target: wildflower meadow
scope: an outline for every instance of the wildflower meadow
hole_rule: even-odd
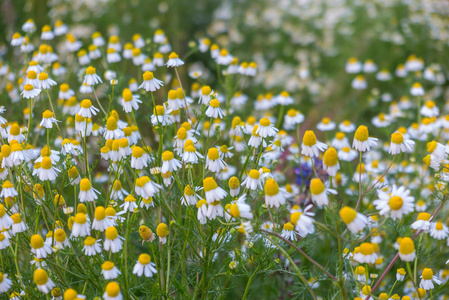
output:
[[[105,299],[321,299],[372,300],[449,299],[449,2],[442,0],[159,0],[2,0],[0,6],[0,299]]]

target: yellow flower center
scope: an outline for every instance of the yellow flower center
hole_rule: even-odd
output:
[[[422,279],[425,280],[431,280],[433,277],[433,273],[431,269],[429,268],[424,268],[423,272],[422,273]]]
[[[110,261],[107,261],[102,264],[102,269],[108,271],[113,269],[114,267],[114,263]]]
[[[310,147],[316,144],[317,142],[316,136],[315,135],[313,131],[309,130],[307,130],[304,135],[303,140],[303,144]]]
[[[44,241],[42,237],[40,235],[36,234],[32,236],[31,239],[30,244],[31,242],[31,247],[34,249],[39,249],[43,247],[44,245]]]
[[[433,153],[435,150],[438,144],[436,141],[432,141],[428,143],[427,144],[427,150],[429,153]]]
[[[435,226],[436,230],[443,230],[443,224],[440,220],[439,222],[437,222]]]
[[[264,118],[260,120],[260,125],[266,127],[268,127],[271,123],[269,119],[265,117]]]
[[[290,215],[290,222],[295,225],[296,225],[300,218],[302,214],[301,212],[295,212]]]
[[[283,227],[284,230],[293,231],[294,229],[294,225],[290,222],[288,222],[284,224]]]
[[[97,206],[95,210],[95,219],[99,221],[103,220],[104,218],[105,220],[106,215],[105,208],[102,206]]]
[[[269,196],[274,196],[278,194],[279,192],[279,186],[277,182],[273,179],[271,178],[266,181],[264,189],[266,195]]]
[[[132,156],[138,158],[143,156],[144,151],[141,147],[137,146],[135,146],[132,151]]]
[[[164,223],[160,223],[157,227],[156,232],[159,237],[165,237],[167,236],[169,232],[168,230],[168,226]]]
[[[363,255],[370,255],[374,253],[374,248],[372,244],[370,243],[362,243],[360,246],[360,253]]]
[[[214,179],[212,177],[208,177],[204,179],[203,182],[204,191],[207,192],[216,189],[218,186]]]
[[[173,52],[169,55],[169,59],[175,59],[179,57],[175,52]]]
[[[368,132],[368,128],[366,126],[362,125],[360,126],[359,126],[355,133],[355,134],[354,138],[359,141],[363,141],[361,142],[368,140],[369,133]]]
[[[117,128],[117,119],[115,117],[111,116],[110,116],[107,121],[107,130],[112,131],[116,130]]]
[[[37,269],[34,273],[33,277],[34,281],[37,285],[45,285],[48,281],[48,276],[47,272],[43,269]]]
[[[84,245],[89,246],[93,246],[95,244],[96,240],[95,238],[88,236],[90,237],[87,237],[84,241]]]
[[[128,88],[125,88],[122,94],[122,96],[125,102],[129,102],[132,101],[133,97],[132,93],[131,92]]]
[[[335,148],[331,147],[324,153],[323,161],[325,165],[330,166],[335,166],[338,162],[338,154]]]
[[[88,178],[84,178],[82,179],[81,179],[80,183],[80,187],[81,191],[89,191],[92,187],[90,180]]]
[[[315,178],[311,180],[310,185],[310,190],[313,195],[318,195],[322,194],[325,191],[325,187],[322,181],[319,178]]]
[[[397,196],[392,196],[389,201],[389,205],[392,210],[399,210],[403,205],[403,199],[401,197]]]
[[[238,188],[240,184],[239,179],[235,176],[234,176],[229,179],[228,184],[230,189],[234,189]]]
[[[67,236],[64,230],[62,229],[57,229],[54,234],[54,237],[56,241],[61,243],[65,241],[67,237]]]
[[[185,128],[184,127],[180,127],[177,132],[177,138],[180,140],[185,140],[187,137],[187,132]]]
[[[106,287],[106,293],[107,293],[109,297],[117,297],[119,295],[120,291],[120,287],[118,283],[116,282],[109,282]]]
[[[399,252],[402,254],[407,255],[412,253],[416,250],[415,249],[414,243],[412,239],[408,237],[403,237],[399,242]]]
[[[173,159],[174,159],[173,153],[170,151],[165,151],[162,155],[162,160],[165,161],[169,161]]]
[[[249,176],[250,178],[258,180],[260,178],[260,174],[258,170],[254,169],[250,170],[248,177]]]
[[[85,213],[79,212],[81,213],[77,213],[75,217],[75,222],[79,224],[85,224],[87,221],[87,217]]]
[[[151,258],[150,255],[146,254],[147,253],[143,253],[141,254],[140,254],[138,259],[139,263],[143,265],[147,265],[151,262]]]
[[[88,75],[92,75],[96,73],[96,69],[94,67],[90,66],[86,69],[86,74]]]
[[[51,169],[52,165],[52,162],[50,157],[44,157],[42,160],[41,164],[41,168],[46,169]]]
[[[240,212],[237,204],[232,204],[229,211],[230,215],[236,218],[239,217],[240,217]]]
[[[396,144],[400,144],[404,142],[404,139],[402,133],[398,132],[396,132],[391,135],[391,142]]]
[[[431,216],[430,214],[425,212],[420,212],[417,218],[417,220],[429,221],[427,220],[429,220]]]
[[[353,222],[357,215],[357,213],[353,208],[346,206],[339,211],[340,216],[345,224],[349,224],[352,222]]]
[[[110,240],[114,240],[118,237],[118,233],[116,228],[114,227],[108,227],[105,232],[105,234],[106,238]]]

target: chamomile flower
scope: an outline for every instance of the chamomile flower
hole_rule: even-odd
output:
[[[147,167],[151,159],[150,155],[146,152],[145,153],[144,149],[138,146],[134,146],[132,149],[131,162],[131,167],[135,169],[140,170]]]
[[[123,243],[124,238],[118,235],[118,232],[116,228],[111,226],[106,229],[105,234],[104,249],[107,251],[111,251],[112,253],[116,253],[120,251],[122,249]]]
[[[246,189],[253,190],[262,189],[263,179],[259,170],[253,169],[248,173],[248,175],[242,183],[243,184],[240,185],[245,186]]]
[[[1,293],[5,293],[10,289],[12,285],[12,281],[8,278],[8,275],[0,272],[0,291]]]
[[[123,131],[119,129],[118,125],[118,121],[112,114],[107,120],[106,126],[106,130],[104,132],[103,136],[106,140],[111,139],[119,139],[123,137],[124,135]]]
[[[410,90],[410,94],[413,96],[423,96],[424,94],[425,93],[423,88],[420,83],[416,82],[415,82]]]
[[[408,214],[414,210],[414,197],[409,195],[411,191],[402,186],[398,188],[396,185],[393,185],[392,191],[389,193],[378,189],[378,199],[373,201],[373,205],[374,204],[380,215],[389,215],[393,220],[402,218],[402,216]]]
[[[309,205],[305,207],[304,212],[295,212],[291,213],[290,217],[290,221],[295,227],[296,232],[303,238],[310,234],[314,233],[315,232],[314,223],[313,225],[314,221],[313,217],[316,215],[311,211],[313,205]]]
[[[95,238],[89,236],[85,238],[84,242],[83,251],[86,256],[93,256],[101,252],[101,249],[100,240],[96,240]]]
[[[78,212],[75,216],[75,219],[72,228],[72,236],[75,237],[84,237],[90,235],[91,230],[91,226],[89,218],[87,214],[82,212]]]
[[[205,197],[207,201],[207,203],[212,203],[221,200],[227,196],[227,192],[223,189],[217,185],[216,181],[211,177],[206,177],[203,181],[203,186],[205,193]]]
[[[394,155],[405,152],[405,153],[409,152],[407,153],[413,152],[415,143],[414,141],[409,139],[405,139],[403,134],[397,131],[391,135],[391,141],[389,151],[390,154]]]
[[[265,202],[268,207],[275,207],[277,208],[285,203],[285,196],[282,190],[281,191],[278,184],[274,179],[270,178],[265,182],[264,190],[265,196]]]
[[[220,156],[219,154],[219,150],[216,148],[210,148],[208,151],[206,161],[206,168],[212,172],[218,173],[219,172],[227,167],[227,165],[224,161]]]
[[[217,118],[223,119],[226,115],[226,114],[220,107],[220,103],[217,99],[213,99],[208,103],[208,107],[205,113],[208,117],[216,119]]]
[[[41,72],[38,76],[38,85],[37,87],[42,90],[45,89],[50,89],[51,86],[55,86],[57,83],[49,77],[47,73],[43,72]]]
[[[135,264],[133,268],[133,274],[134,274],[140,277],[145,274],[145,277],[150,278],[155,274],[157,273],[156,265],[155,263],[151,261],[151,256],[145,253],[141,253],[143,254],[140,254],[138,259]]]
[[[101,272],[103,276],[106,280],[116,279],[121,273],[119,269],[116,267],[114,263],[110,261],[105,261],[101,266]]]
[[[84,79],[83,84],[87,84],[89,86],[95,85],[101,83],[102,83],[102,81],[100,77],[96,74],[96,69],[93,67],[91,66],[86,69],[86,74],[84,77]]]
[[[139,103],[143,103],[142,102],[139,95],[133,95],[130,90],[131,89],[126,88],[123,90],[122,97],[120,100],[120,104],[122,105],[123,109],[126,113],[130,113],[134,110],[138,110],[139,106]]]
[[[302,144],[301,149],[301,154],[305,156],[312,157],[318,157],[320,153],[320,151],[323,152],[326,148],[327,150],[327,145],[317,140],[315,135],[313,131],[311,130],[307,130],[304,135]]]
[[[328,195],[329,193],[334,194],[338,194],[335,190],[327,188],[319,178],[315,178],[310,181],[310,186],[311,198],[314,203],[320,208],[324,206],[328,205]]]
[[[355,133],[352,147],[356,150],[362,152],[370,151],[371,147],[375,146],[377,143],[378,139],[376,138],[369,137],[368,129],[365,125],[360,125],[356,131]]]
[[[103,299],[106,300],[122,300],[123,298],[123,296],[120,290],[120,287],[118,283],[116,282],[109,282],[106,286],[105,291],[103,295]]]
[[[404,237],[400,240],[399,245],[399,256],[401,260],[406,262],[410,262],[414,260],[416,256],[416,253],[414,243],[412,239],[408,237]]]
[[[251,220],[252,218],[253,220],[253,214],[252,214],[250,205],[249,205],[244,202],[244,197],[243,199],[239,199],[239,200],[232,204],[229,210],[229,213],[232,217],[237,218],[239,217]]]
[[[167,126],[173,123],[173,117],[171,114],[172,110],[167,108],[163,105],[156,105],[156,106],[153,110],[153,114],[151,117],[151,123],[155,126]]]
[[[104,207],[102,206],[97,206],[95,210],[93,223],[92,224],[92,229],[97,230],[102,232],[106,230],[109,227],[114,226],[114,222],[109,218],[106,215],[106,211]]]
[[[425,102],[425,104],[421,107],[420,111],[421,115],[431,118],[433,117],[437,117],[439,114],[439,108],[436,106],[434,101],[429,100]]]
[[[143,75],[143,81],[141,85],[140,84],[139,89],[144,89],[148,92],[154,92],[161,88],[164,84],[163,81],[159,80],[155,78],[153,73],[152,72],[146,71]]]
[[[53,124],[57,124],[57,122],[61,122],[54,118],[54,116],[53,112],[47,110],[43,112],[43,116],[42,120],[39,125],[46,128],[50,129],[53,128]]]
[[[375,252],[374,247],[372,243],[362,243],[358,248],[359,251],[354,255],[353,259],[358,262],[362,264],[366,263],[370,264],[374,264],[378,257],[377,253]]]
[[[184,64],[184,63],[175,52],[172,52],[169,56],[169,58],[166,64],[167,67],[178,67]]]
[[[45,294],[48,294],[55,286],[54,282],[50,279],[47,272],[43,269],[36,269],[33,276],[34,281],[39,291]]]
[[[323,169],[327,172],[329,176],[335,177],[340,167],[338,159],[338,154],[336,149],[331,147],[326,150],[323,156]]]
[[[11,215],[11,219],[15,222],[12,225],[12,233],[15,234],[23,232],[27,230],[27,226],[25,222],[22,219],[20,215],[21,214],[16,213],[16,214]],[[1,211],[0,213],[1,216]],[[1,207],[0,209],[1,210]]]
[[[449,230],[447,226],[445,225],[440,221],[438,222],[434,222],[431,224],[430,235],[432,237],[438,240],[442,240],[447,238],[449,234]]]
[[[25,99],[35,98],[36,97],[40,94],[41,90],[42,89],[36,88],[30,84],[26,84],[24,87],[23,92],[22,90],[21,94]]]
[[[182,165],[180,161],[175,158],[174,159],[173,152],[169,151],[165,151],[162,155],[162,164],[161,171],[162,173],[171,172],[178,170]]]
[[[156,231],[156,232],[159,238],[159,243],[161,244],[165,244],[166,242],[166,237],[167,237],[169,233],[169,229],[167,225],[165,223],[161,223],[157,226]]]
[[[352,87],[357,90],[362,90],[367,88],[367,83],[364,76],[362,75],[357,75],[353,80],[351,84]]]
[[[289,240],[290,241],[296,241],[296,234],[294,225],[290,222],[288,222],[283,225],[282,233],[281,231],[281,236],[285,239]]]
[[[336,127],[336,126],[335,122],[331,121],[329,118],[325,117],[317,124],[317,129],[324,132],[325,131],[331,131],[335,129]]]
[[[352,208],[347,206],[344,206],[346,207],[341,208],[339,213],[341,218],[351,232],[355,234],[359,233],[361,231],[365,228],[368,223],[368,218],[362,214],[358,212]]]
[[[196,149],[192,141],[191,140],[187,140],[184,146],[184,152],[182,158],[182,159],[184,163],[197,164],[199,160],[204,158]]]
[[[357,73],[361,72],[362,68],[362,64],[354,57],[351,57],[347,62],[345,66],[345,68],[346,72],[350,74],[353,73]]]
[[[48,180],[52,181],[56,179],[57,175],[57,173],[61,171],[60,170],[54,167],[52,161],[50,157],[44,157],[41,162],[36,164],[40,164],[40,168],[37,171],[38,176],[41,181],[45,181]]]
[[[52,253],[52,249],[49,245],[45,244],[44,240],[40,235],[36,234],[32,236],[30,242],[31,246],[31,253],[36,257],[40,259],[41,258],[45,258],[50,254]]]
[[[421,230],[427,233],[430,232],[431,227],[431,223],[432,224],[430,220],[431,216],[429,213],[424,212],[420,212],[418,215],[417,220],[410,225],[411,228],[415,230],[421,231]]]
[[[84,118],[90,118],[93,116],[91,115],[96,115],[98,111],[100,110],[95,107],[92,104],[91,100],[87,99],[84,99],[80,104],[80,109],[78,112],[79,115]]]
[[[87,178],[83,178],[80,182],[80,189],[79,198],[80,202],[90,202],[94,201],[98,198],[97,194],[99,194],[99,191],[92,187],[92,185],[89,179]]]
[[[442,281],[436,276],[434,276],[432,269],[428,268],[424,268],[420,277],[421,279],[419,286],[421,288],[425,290],[430,290],[434,288],[434,283],[438,285],[442,284]]]
[[[18,193],[14,187],[13,182],[12,184],[9,180],[5,180],[2,185],[2,189],[0,193],[0,197],[4,197],[5,198],[10,197],[14,197],[18,195]],[[3,224],[7,225],[6,224],[12,225],[12,221],[8,220]],[[4,216],[0,216],[0,218],[2,217]],[[3,226],[5,227],[7,226]],[[9,216],[8,217],[9,219]],[[8,227],[9,229],[9,226]]]
[[[264,118],[260,120],[258,130],[257,128],[256,132],[259,136],[263,138],[272,137],[276,135],[279,130],[276,128],[274,126],[268,118],[264,117]]]

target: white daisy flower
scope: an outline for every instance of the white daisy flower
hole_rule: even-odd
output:
[[[373,203],[379,211],[379,215],[389,215],[393,220],[402,218],[402,216],[408,214],[414,210],[414,197],[410,195],[410,190],[406,190],[404,186],[398,187],[394,184],[392,191],[389,193],[382,190],[378,190],[378,199],[373,201]]]
[[[322,152],[329,147],[325,144],[319,141],[317,141],[316,137],[313,131],[311,130],[307,130],[304,135],[302,144],[301,149],[301,154],[305,156],[312,157],[318,157],[320,153],[320,151]]]
[[[138,275],[136,276],[141,277],[143,275],[148,278],[154,276],[152,275],[157,273],[156,265],[155,263],[151,261],[151,257],[147,254],[145,253],[141,253],[143,254],[140,254],[138,259],[135,264],[133,268],[133,274]]]
[[[169,56],[169,58],[166,64],[167,67],[177,67],[183,65],[184,63],[175,52],[172,52]]]

